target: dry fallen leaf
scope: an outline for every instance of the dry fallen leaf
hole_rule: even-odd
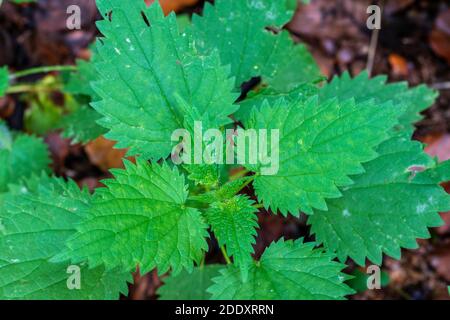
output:
[[[389,55],[388,60],[391,67],[394,75],[398,76],[402,76],[404,77],[408,76],[409,71],[408,67],[408,63],[405,58],[397,54],[394,53]]]
[[[441,134],[439,135],[429,136],[424,139],[424,143],[428,144],[425,150],[429,155],[434,157],[437,156],[440,162],[450,159],[450,134]]]
[[[104,171],[107,171],[112,168],[123,168],[123,164],[122,159],[125,155],[127,150],[123,149],[115,149],[113,148],[116,142],[107,139],[103,137],[100,137],[85,146],[85,149],[90,161]]]
[[[70,140],[62,138],[60,134],[55,132],[53,132],[46,135],[45,140],[46,144],[48,145],[49,149],[52,159],[53,168],[56,172],[60,172],[65,166],[65,161],[70,151]]]
[[[435,25],[430,35],[430,45],[436,54],[444,58],[450,65],[450,8],[439,15],[435,23]]]
[[[198,0],[159,0],[165,14],[167,14],[171,12],[171,11],[175,11],[176,12],[183,8],[194,5],[194,4],[198,2]],[[155,1],[153,0],[145,0],[148,6],[149,5]]]

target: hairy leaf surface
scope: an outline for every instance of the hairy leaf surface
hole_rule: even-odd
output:
[[[34,174],[39,174],[43,171],[48,171],[50,162],[48,149],[45,143],[39,138],[23,134],[19,134],[14,137],[12,133],[7,129],[6,124],[0,122],[0,192],[7,192],[8,184],[15,183],[15,184],[19,183],[19,180],[28,178]]]
[[[145,273],[156,267],[160,273],[165,273],[171,266],[175,275],[183,268],[192,270],[194,261],[199,262],[206,248],[207,226],[198,210],[185,205],[187,194],[184,176],[180,175],[176,168],[171,168],[166,164],[161,165],[155,164],[151,165],[139,158],[136,165],[128,161],[125,162],[126,170],[112,170],[115,179],[103,181],[107,188],[98,189],[90,207],[86,218],[77,229],[77,234],[68,241],[69,250],[58,259],[70,257],[75,262],[87,260],[91,268],[103,264],[109,269],[118,267],[126,271],[133,271],[139,264],[141,272]]]
[[[357,103],[374,99],[376,103],[381,104],[391,101],[395,107],[402,105],[406,106],[404,113],[399,119],[399,123],[403,129],[412,130],[412,124],[423,118],[418,114],[433,104],[438,94],[424,85],[422,85],[412,88],[408,88],[407,82],[386,83],[387,76],[378,76],[370,79],[367,72],[363,72],[357,76],[353,78],[346,71],[342,76],[333,78],[331,82],[323,87],[320,91],[320,99],[323,101],[336,98],[343,101],[354,98]]]
[[[80,272],[80,289],[69,289],[71,272],[68,272],[71,262],[50,263],[51,258],[64,249],[66,239],[75,232],[74,226],[80,221],[90,201],[90,197],[86,190],[80,191],[74,182],[65,183],[62,179],[43,177],[41,179],[33,178],[26,184],[21,186],[13,186],[11,191],[3,197],[3,203],[0,207],[0,297],[4,299],[119,299],[120,292],[127,293],[126,281],[130,281],[130,274],[125,274],[114,271],[106,272],[102,266],[91,270],[84,264],[78,265]]]
[[[338,188],[352,183],[349,175],[363,173],[362,163],[374,159],[377,155],[373,149],[388,137],[387,133],[395,124],[401,108],[392,108],[392,104],[377,105],[370,101],[357,104],[352,100],[341,102],[332,99],[319,104],[316,96],[307,100],[288,103],[283,99],[279,100],[271,107],[266,102],[260,111],[255,110],[245,128],[279,130],[279,169],[277,174],[256,176],[254,185],[258,199],[273,210],[278,210],[285,215],[289,212],[296,216],[300,210],[310,214],[313,208],[326,209],[325,198],[338,198],[341,194]],[[262,164],[255,170],[260,172]]]
[[[197,37],[196,43],[200,51],[210,54],[218,50],[223,63],[231,65],[231,72],[236,78],[235,87],[240,88],[241,84],[255,77],[262,76],[263,80],[276,90],[283,91],[296,87],[299,83],[315,81],[320,77],[320,72],[313,58],[303,45],[294,45],[288,32],[279,30],[292,18],[294,8],[289,5],[293,2],[289,0],[216,0],[213,6],[206,2],[202,16],[193,15],[193,32]]]
[[[353,291],[343,282],[349,277],[341,272],[345,265],[335,262],[332,255],[324,253],[322,249],[314,249],[314,243],[303,243],[303,238],[296,241],[288,241],[280,240],[271,244],[266,250],[259,261],[253,264],[249,273],[249,278],[247,282],[243,282],[238,268],[230,266],[221,271],[221,276],[213,279],[214,285],[207,290],[213,295],[211,299],[264,300],[327,300],[342,299]]]
[[[231,122],[229,117],[238,107],[233,104],[238,95],[230,93],[233,87],[233,80],[229,78],[229,68],[222,66],[217,53],[200,55],[190,34],[179,34],[175,14],[164,17],[158,2],[147,8],[144,2],[125,2],[121,0],[98,0],[97,4],[101,13],[107,18],[97,24],[104,37],[98,43],[99,61],[95,65],[99,73],[99,80],[94,83],[95,92],[101,97],[101,101],[94,103],[94,108],[104,117],[99,123],[111,131],[105,137],[118,142],[117,148],[129,148],[129,155],[139,154],[144,158],[158,159],[167,157],[172,150],[171,134],[177,129],[192,127],[195,120],[202,120],[209,124],[211,128],[218,128]]]
[[[256,228],[258,227],[256,214],[257,210],[252,206],[253,202],[246,196],[241,195],[219,202],[214,202],[206,212],[207,221],[211,224],[211,227],[220,245],[225,245],[228,255],[233,256],[234,262],[240,269],[244,280],[248,278],[248,268],[252,262],[253,244],[255,244]]]
[[[418,247],[416,238],[429,238],[428,227],[440,226],[442,222],[438,212],[450,210],[450,198],[438,184],[443,181],[441,175],[434,172],[434,165],[430,158],[422,152],[422,148],[419,142],[407,141],[407,133],[404,137],[395,137],[384,143],[378,149],[380,156],[376,159],[364,165],[366,172],[361,175],[354,177],[354,184],[343,189],[343,197],[327,201],[328,211],[317,211],[308,218],[318,241],[324,243],[327,248],[336,252],[343,262],[349,256],[360,265],[364,265],[366,257],[374,263],[381,264],[383,252],[397,259],[400,258],[401,248],[413,249]],[[420,171],[431,167],[432,168],[421,173]]]

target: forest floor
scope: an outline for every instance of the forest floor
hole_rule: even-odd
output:
[[[294,18],[286,28],[291,32],[294,39],[306,43],[313,53],[323,73],[330,78],[347,70],[352,74],[356,74],[367,68],[368,54],[375,53],[372,75],[387,74],[390,81],[406,81],[412,86],[425,83],[440,91],[440,96],[434,105],[424,113],[424,120],[417,124],[415,138],[428,143],[427,152],[443,161],[450,158],[450,3],[445,0],[380,0],[379,5],[383,7],[383,20],[376,46],[371,46],[372,31],[366,27],[367,14],[366,9],[374,1],[362,0],[312,0],[311,5],[301,5]],[[73,64],[76,58],[89,58],[88,46],[94,41],[97,32],[94,24],[98,14],[93,0],[39,0],[37,4],[14,5],[5,2],[0,9],[0,65],[8,65],[13,71],[41,65]],[[381,290],[366,291],[351,297],[357,299],[449,299],[447,287],[450,283],[450,213],[441,213],[448,225],[432,230],[432,239],[419,241],[421,249],[404,251],[401,260],[397,261],[386,256],[382,269],[390,278],[389,283]],[[58,132],[51,132],[45,137],[53,156],[55,172],[60,175],[73,178],[80,184],[93,188],[99,185],[99,180],[108,177],[108,169],[121,166],[121,159],[125,151],[112,149],[113,143],[101,137],[87,146],[71,145],[70,141],[61,138]],[[262,211],[259,215],[261,228],[258,233],[256,256],[271,242],[283,236],[287,238],[309,237],[309,230],[304,221],[290,217],[286,219]],[[24,128],[24,112],[29,105],[17,95],[0,99],[0,118],[6,119],[13,128],[20,130]],[[155,272],[142,277],[135,275],[136,284],[130,288],[130,299],[151,299],[156,297],[156,291],[162,280]],[[181,13],[201,12],[202,1],[190,0],[165,0],[164,5],[167,10],[174,9]],[[82,12],[82,29],[75,31],[66,30],[66,8],[72,4],[80,5]],[[207,262],[222,261],[217,248],[208,255]],[[356,267],[351,266],[347,272],[354,272]],[[53,99],[58,100],[59,96],[56,92]],[[212,239],[212,247],[217,247]],[[250,195],[253,190],[246,190]]]

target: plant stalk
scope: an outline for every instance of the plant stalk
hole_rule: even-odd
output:
[[[76,71],[77,67],[76,66],[62,65],[57,65],[55,66],[47,66],[32,68],[16,72],[10,75],[10,79],[15,79],[35,74],[44,73],[54,72],[59,71]]]
[[[220,248],[225,260],[227,264],[231,264],[232,263],[228,255],[224,246],[221,246]]]

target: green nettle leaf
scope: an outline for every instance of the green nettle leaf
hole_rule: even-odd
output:
[[[258,91],[250,91],[246,98],[239,103],[239,110],[233,115],[235,118],[243,123],[247,123],[251,115],[253,108],[260,110],[261,106],[265,103],[269,103],[270,106],[276,103],[276,101],[282,98],[289,102],[293,102],[317,95],[319,91],[318,86],[311,84],[303,84],[288,92],[279,92],[270,87],[266,88],[259,89]]]
[[[161,300],[207,300],[211,298],[211,294],[206,291],[213,284],[212,279],[213,278],[220,275],[219,270],[223,268],[223,265],[214,264],[212,265],[208,265],[201,267],[195,267],[191,274],[186,271],[184,271],[175,276],[172,275],[164,279],[164,285],[157,290]]]
[[[366,71],[353,78],[346,71],[342,76],[333,78],[331,82],[323,87],[320,91],[320,97],[321,101],[336,98],[342,101],[353,99],[358,103],[373,99],[376,103],[381,104],[390,101],[395,105],[405,105],[407,108],[399,120],[399,124],[405,129],[412,130],[412,124],[422,119],[419,113],[423,111],[433,104],[438,95],[436,91],[429,89],[426,85],[421,85],[414,88],[408,89],[408,84],[405,82],[401,82],[386,84],[387,76],[378,76],[370,79]]]
[[[177,129],[193,126],[192,120],[207,120],[211,128],[219,128],[231,122],[228,116],[235,112],[238,106],[233,104],[238,95],[232,92],[233,80],[229,78],[229,67],[222,67],[217,53],[200,55],[191,34],[178,32],[177,22],[174,14],[165,17],[157,2],[147,8],[144,2],[125,2],[121,0],[98,0],[99,11],[112,18],[98,22],[98,26],[104,37],[98,43],[99,61],[94,63],[99,73],[99,80],[94,83],[94,90],[101,97],[101,101],[94,103],[94,107],[103,117],[99,123],[111,130],[106,136],[112,140],[118,141],[117,148],[129,148],[129,155],[139,154],[144,158],[158,159],[167,157],[172,150],[171,134]]]
[[[300,211],[311,214],[313,208],[327,210],[325,198],[337,198],[341,196],[339,188],[353,183],[349,176],[364,172],[361,163],[377,158],[374,148],[389,137],[387,132],[396,124],[396,120],[403,109],[399,107],[395,108],[389,103],[378,105],[371,101],[356,104],[353,100],[338,102],[335,98],[319,104],[317,96],[306,100],[288,103],[284,99],[278,100],[272,107],[265,103],[259,112],[255,109],[250,120],[245,124],[246,128],[274,130],[279,130],[279,171],[272,175],[258,175],[253,183],[259,200],[274,211],[278,210],[285,215],[289,212],[295,216]]]
[[[264,300],[320,300],[325,299],[330,300],[341,299],[354,292],[343,282],[350,277],[340,272],[346,265],[333,261],[334,256],[324,252],[320,249],[314,249],[314,243],[303,243],[303,239],[286,241],[282,240],[272,243],[266,250],[259,261],[250,268],[248,281],[242,282],[239,269],[234,266],[230,266],[221,271],[221,276],[213,279],[214,285],[207,290],[213,295],[211,299]]]
[[[28,178],[34,174],[39,174],[43,171],[49,171],[50,158],[47,146],[40,138],[23,134],[19,134],[13,139],[11,134],[4,124],[0,123],[0,192],[6,192],[8,188],[8,184],[17,183],[22,179]]]
[[[176,275],[183,267],[192,271],[194,261],[199,262],[206,248],[207,226],[198,210],[185,205],[188,193],[186,188],[184,176],[180,174],[176,168],[171,168],[167,165],[150,164],[139,158],[136,165],[128,161],[124,162],[126,169],[112,171],[116,179],[103,181],[107,188],[97,190],[85,220],[77,228],[77,234],[68,241],[68,250],[55,260],[70,258],[75,262],[88,260],[90,268],[104,264],[108,270],[118,267],[126,271],[134,270],[139,264],[141,272],[147,272],[156,267],[160,273],[164,273],[171,267]]]
[[[77,60],[77,71],[64,74],[65,80],[64,88],[65,92],[75,95],[80,102],[75,109],[61,119],[59,125],[63,130],[62,135],[66,138],[72,139],[72,143],[84,143],[94,140],[100,136],[105,134],[108,130],[96,123],[103,117],[95,110],[86,105],[90,102],[99,100],[99,98],[92,88],[91,84],[98,79],[98,74],[94,66],[101,59],[94,48],[92,56],[90,61],[81,60]]]
[[[3,120],[0,119],[0,150],[5,149],[6,149],[10,150],[12,146],[13,140],[12,134],[11,133],[6,124]]]
[[[320,72],[313,58],[303,45],[295,45],[287,31],[279,31],[282,26],[289,22],[293,14],[292,1],[286,0],[275,1],[269,0],[216,0],[214,6],[206,2],[202,17],[193,15],[192,30],[196,37],[196,44],[200,51],[211,54],[218,51],[224,65],[231,65],[231,71],[235,78],[235,87],[240,88],[241,84],[255,77],[261,76],[263,81],[278,91],[287,91],[301,83],[314,81],[320,78]]]
[[[366,172],[361,175],[354,177],[354,184],[343,189],[343,197],[327,201],[329,211],[317,211],[308,219],[318,242],[323,242],[328,249],[335,251],[343,262],[349,256],[360,265],[364,265],[366,257],[376,264],[381,264],[383,252],[397,259],[400,258],[401,248],[413,249],[419,247],[415,238],[428,238],[430,235],[427,228],[439,226],[443,223],[438,212],[450,210],[450,199],[443,189],[438,184],[443,181],[440,173],[435,171],[433,162],[422,150],[420,143],[409,141],[401,136],[390,139],[378,148],[379,157],[364,165]],[[417,172],[426,168],[431,168],[422,172]],[[443,167],[437,167],[439,171]]]
[[[251,265],[253,260],[251,256],[253,249],[252,245],[255,244],[256,229],[258,226],[256,212],[258,211],[252,205],[254,202],[244,195],[240,195],[220,202],[214,202],[206,212],[206,217],[218,241],[220,246],[225,246],[228,254],[233,256],[234,262],[240,269],[244,280],[247,280],[249,266]]]
[[[65,75],[66,79],[65,80],[64,91],[76,95],[82,95],[90,97],[95,101],[97,97],[90,84],[98,78],[98,74],[94,66],[94,62],[98,60],[98,54],[94,52],[91,61],[77,60],[77,71]]]
[[[106,133],[106,129],[98,125],[96,121],[100,119],[101,116],[93,109],[85,105],[81,105],[78,109],[67,115],[62,118],[60,124],[63,130],[62,134],[63,137],[72,139],[72,143],[86,143],[93,140]]]
[[[3,97],[9,85],[9,77],[8,68],[5,66],[0,68],[0,97]]]
[[[352,78],[347,72],[322,86],[319,69],[304,46],[295,44],[283,27],[291,18],[298,4],[297,0],[214,0],[215,6],[207,2],[201,16],[177,19],[173,13],[165,17],[158,1],[148,7],[144,1],[96,0],[103,19],[97,23],[102,36],[98,40],[91,61],[77,61],[77,72],[64,73],[65,108],[58,108],[42,92],[26,115],[25,127],[41,133],[57,126],[74,142],[86,142],[104,134],[135,157],[135,163],[125,160],[123,169],[111,171],[113,177],[92,195],[72,181],[47,176],[50,161],[47,146],[37,137],[11,132],[0,119],[0,299],[116,299],[127,292],[127,284],[136,268],[143,274],[154,269],[161,275],[170,271],[158,293],[162,299],[273,299],[342,299],[355,292],[347,284],[359,289],[364,278],[360,271],[354,280],[343,272],[347,257],[364,266],[367,259],[380,265],[384,254],[400,259],[401,248],[417,248],[417,239],[431,237],[428,228],[442,225],[439,212],[450,210],[450,197],[439,184],[450,179],[450,161],[439,163],[423,152],[423,145],[410,139],[421,112],[433,103],[438,94],[425,86],[411,88],[405,83],[386,84],[386,77],[370,78],[366,72]],[[259,209],[263,207],[284,215],[306,213],[316,242],[282,239],[271,244],[257,262],[253,257]],[[200,136],[202,157],[208,152],[218,155],[213,140],[226,148],[236,141],[236,148],[226,149],[237,164],[184,163],[177,167],[175,159],[166,160],[171,154],[185,160],[200,148],[182,143],[189,135],[196,144]],[[210,232],[214,235],[228,265],[204,265]],[[9,76],[7,67],[0,67],[0,98],[8,91]],[[252,182],[258,202],[239,193]],[[242,85],[250,80],[258,84],[240,97]],[[209,129],[218,129],[208,142],[203,133]],[[231,138],[226,129],[237,128]]]
[[[446,182],[450,181],[450,160],[447,160],[437,165],[431,170],[429,171],[430,177],[431,177],[436,180],[434,181]]]
[[[40,179],[33,178],[25,185],[12,187],[10,192],[3,196],[3,201],[0,205],[0,298],[5,299],[119,299],[120,292],[127,294],[127,288],[126,281],[131,280],[130,273],[124,274],[114,271],[106,272],[103,267],[92,269],[83,264],[74,267],[67,261],[59,263],[50,263],[51,258],[64,249],[66,239],[75,233],[74,226],[81,220],[85,210],[89,206],[90,198],[87,190],[80,191],[74,182],[65,182],[61,179],[44,177]],[[79,277],[79,290],[70,285],[76,283],[77,279],[72,283],[71,275]],[[73,267],[78,268],[79,274],[72,274]]]

